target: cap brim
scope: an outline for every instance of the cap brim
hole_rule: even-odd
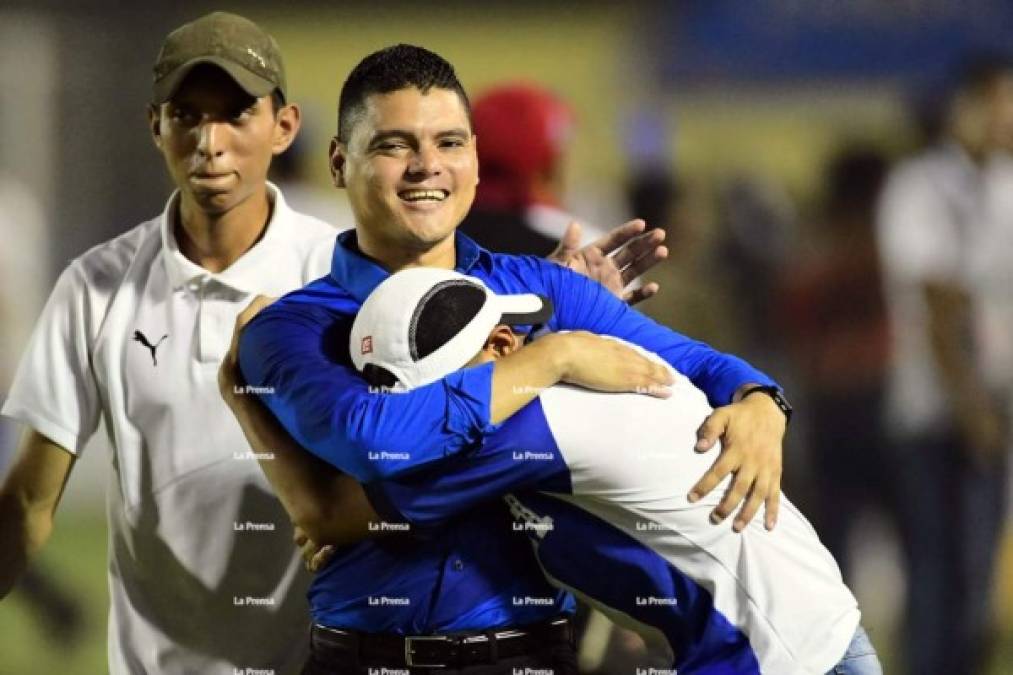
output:
[[[206,64],[215,66],[226,72],[248,95],[258,98],[268,95],[278,87],[275,83],[252,72],[233,62],[219,57],[208,56],[196,58],[186,62],[172,71],[164,77],[153,84],[153,104],[159,105],[171,99],[188,74],[198,65]]]
[[[553,314],[553,304],[548,297],[532,294],[519,294],[515,295],[495,295],[497,308],[501,313],[499,323],[512,326],[521,325],[535,325],[547,323]]]

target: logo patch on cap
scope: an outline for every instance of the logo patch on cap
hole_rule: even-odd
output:
[[[364,336],[361,341],[361,354],[365,354],[372,353],[373,349],[372,342],[372,336]]]

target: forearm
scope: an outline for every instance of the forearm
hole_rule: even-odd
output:
[[[73,454],[32,429],[25,436],[17,458],[0,489],[0,597],[6,596],[20,578],[32,557],[41,549],[51,535],[54,515],[75,460]]]
[[[926,284],[924,291],[929,312],[929,330],[932,352],[945,388],[952,394],[956,402],[978,398],[984,395],[984,387],[977,367],[967,347],[968,339],[966,331],[970,323],[970,300],[967,294],[954,286],[942,284]]]
[[[239,423],[266,476],[294,525],[299,527],[314,541],[339,545],[355,542],[371,535],[368,524],[376,518],[359,484],[330,465],[318,459],[299,446],[270,412],[255,397],[238,395],[232,398],[229,404]]]
[[[34,522],[15,496],[4,493],[0,495],[0,599],[7,596],[24,572],[31,556],[39,549],[49,536],[52,527],[42,527],[37,518]]]
[[[496,361],[493,373],[490,403],[490,423],[500,424],[534,399],[544,389],[558,383],[565,375],[565,359],[562,341],[565,337],[558,335],[549,335]]]

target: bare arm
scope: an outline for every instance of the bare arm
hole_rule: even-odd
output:
[[[378,518],[360,485],[354,480],[300,447],[265,406],[254,396],[244,395],[244,384],[237,361],[238,337],[243,327],[271,299],[258,297],[237,318],[231,346],[219,370],[218,379],[220,393],[239,423],[264,472],[294,525],[314,541],[340,545],[353,543],[371,535],[369,524]]]
[[[928,282],[923,288],[929,315],[928,329],[931,348],[945,388],[950,394],[958,430],[966,440],[965,446],[979,455],[978,459],[986,464],[1001,453],[1004,435],[1003,420],[996,402],[989,393],[968,345],[969,339],[966,333],[970,324],[970,298],[964,290],[954,285]]]
[[[52,531],[54,516],[76,458],[73,454],[34,430],[30,430],[24,435],[17,459],[0,490],[0,598],[6,597],[24,572],[30,559],[47,541]]]

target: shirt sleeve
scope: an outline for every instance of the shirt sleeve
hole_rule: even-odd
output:
[[[443,525],[450,519],[479,505],[508,493],[536,489],[560,493],[570,493],[572,489],[569,472],[548,425],[539,399],[535,399],[507,420],[474,451],[460,454],[419,471],[392,479],[365,484],[364,489],[376,512],[387,522],[409,522],[415,532],[423,532]]]
[[[100,399],[91,364],[91,339],[95,322],[94,301],[79,262],[74,262],[61,274],[37,322],[27,347],[18,365],[2,414],[24,423],[77,456],[97,427],[100,415]]]
[[[517,259],[525,268],[523,276],[540,280],[543,292],[553,301],[555,313],[548,327],[553,330],[581,330],[620,338],[657,354],[705,393],[712,406],[717,407],[731,403],[735,391],[744,384],[753,383],[771,386],[778,386],[771,378],[738,357],[718,351],[704,343],[687,337],[655,322],[629,306],[600,284],[555,263],[531,257]]]
[[[372,390],[355,370],[333,359],[321,345],[347,344],[347,333],[336,336],[328,322],[307,312],[275,304],[265,309],[245,329],[240,340],[239,360],[244,378],[295,440],[314,455],[363,482],[393,477],[474,446],[484,435],[499,427],[489,422],[493,363],[461,370],[431,384],[401,394]]]

